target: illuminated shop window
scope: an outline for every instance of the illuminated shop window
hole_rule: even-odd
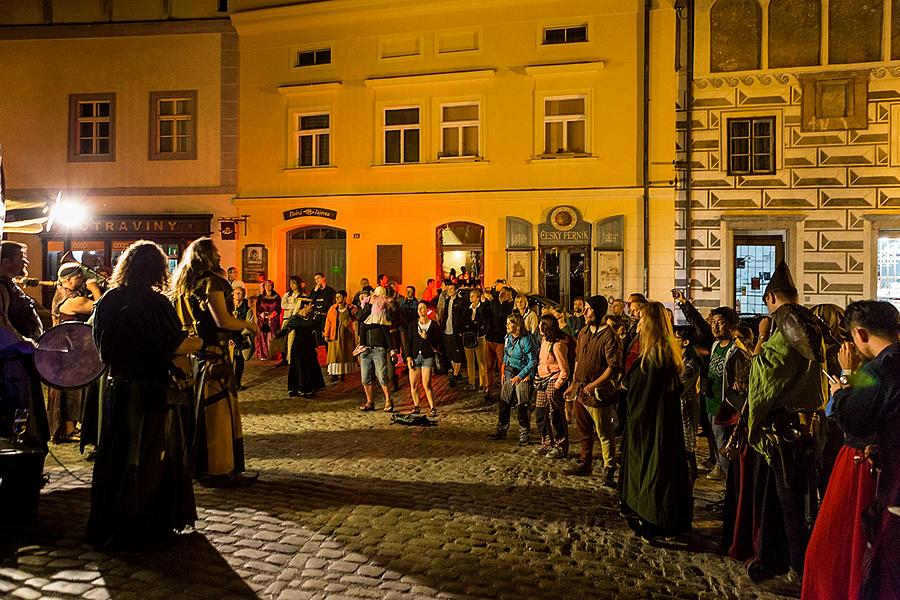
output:
[[[151,93],[151,146],[150,158],[159,160],[174,159],[196,159],[196,112],[197,96],[196,91],[185,91],[183,92],[157,92]]]
[[[882,231],[878,239],[878,258],[877,299],[890,302],[900,309],[900,231]]]
[[[477,157],[479,153],[479,105],[475,103],[466,103],[464,104],[446,104],[441,106],[441,130],[442,148],[438,158],[468,157]]]
[[[442,281],[449,277],[452,268],[458,276],[461,272],[461,267],[465,267],[467,272],[471,278],[471,283],[479,282],[483,283],[484,261],[484,227],[475,223],[465,222],[451,222],[439,226],[436,231],[437,261],[437,277]]]
[[[70,127],[69,162],[103,162],[115,160],[115,93],[94,95],[76,94],[70,96]]]
[[[326,166],[330,164],[330,115],[327,113],[305,114],[297,116],[296,144],[297,152],[297,166],[303,167]]]
[[[585,96],[565,96],[561,97],[545,98],[544,103],[544,155],[571,154],[587,154],[586,139],[587,117]]]
[[[418,163],[420,159],[420,112],[418,107],[400,107],[384,109],[384,164]]]
[[[728,175],[736,175],[774,174],[775,170],[775,121],[773,117],[729,119],[727,123],[728,131]]]
[[[735,309],[741,314],[767,314],[767,308],[763,300],[763,293],[778,263],[784,258],[784,240],[778,236],[743,236],[734,238],[734,269]]]

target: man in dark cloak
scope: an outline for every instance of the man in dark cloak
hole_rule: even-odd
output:
[[[34,340],[43,333],[42,325],[36,311],[34,301],[12,279],[26,276],[28,263],[26,246],[12,241],[1,241],[0,246],[0,437],[11,437],[16,409],[25,409],[30,411],[23,440],[32,444],[45,447],[49,439],[49,427],[41,383],[33,367],[31,357],[34,347]]]

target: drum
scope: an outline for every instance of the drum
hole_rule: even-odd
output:
[[[96,380],[102,373],[105,368],[93,339],[91,326],[78,322],[66,322],[51,328],[38,339],[33,355],[34,367],[41,379],[49,386],[61,389],[81,388]]]

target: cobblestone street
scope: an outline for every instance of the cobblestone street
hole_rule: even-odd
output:
[[[73,474],[66,473],[49,455],[46,461],[51,483],[43,490],[37,527],[28,534],[6,535],[0,546],[0,596],[22,598],[56,597],[111,598],[279,598],[284,600],[334,598],[500,598],[504,599],[555,598],[781,598],[778,579],[761,587],[752,584],[741,566],[714,553],[720,524],[705,507],[720,496],[722,484],[699,480],[694,534],[689,544],[649,547],[633,536],[619,515],[614,495],[600,486],[600,478],[565,477],[561,472],[571,461],[552,461],[516,446],[515,434],[499,444],[485,439],[494,424],[495,412],[470,393],[438,387],[439,427],[416,428],[393,425],[384,412],[363,413],[356,409],[362,398],[357,375],[310,400],[287,398],[284,369],[251,362],[241,394],[248,468],[261,472],[258,484],[230,491],[196,488],[199,519],[195,533],[185,534],[176,546],[138,553],[96,553],[83,541],[89,506],[90,464],[81,458],[74,443],[51,449]],[[401,379],[398,408],[410,406],[408,382]]]

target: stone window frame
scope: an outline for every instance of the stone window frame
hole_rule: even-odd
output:
[[[803,251],[802,221],[807,217],[803,214],[783,215],[769,215],[762,213],[743,213],[731,215],[722,215],[720,219],[720,302],[722,306],[732,306],[735,298],[735,284],[732,276],[734,271],[734,238],[744,236],[784,236],[784,259],[790,268],[795,282],[803,299],[803,283],[804,269],[802,261]]]
[[[734,175],[737,177],[754,178],[758,177],[769,178],[785,170],[783,162],[785,142],[784,112],[779,108],[746,110],[738,107],[726,110],[722,110],[719,114],[719,171],[730,176],[730,167],[728,137],[728,122],[732,119],[747,119],[770,118],[774,119],[773,136],[773,165],[774,171],[766,174],[744,174]]]
[[[116,92],[98,93],[69,94],[69,127],[68,162],[115,162],[116,158]],[[79,130],[80,118],[78,114],[78,108],[80,104],[87,102],[109,102],[109,114],[108,118],[109,128],[109,152],[102,154],[82,154],[79,150]]]
[[[735,116],[725,119],[725,147],[727,152],[725,156],[726,164],[726,172],[730,176],[774,175],[777,170],[777,125],[775,116],[769,115],[765,116]],[[748,159],[748,171],[740,172],[732,168],[732,125],[741,121],[746,121],[749,129],[747,161]],[[766,170],[756,170],[754,166],[755,158],[763,153],[754,152],[754,143],[756,139],[754,132],[757,123],[768,122],[770,130],[769,149],[768,153],[770,168]]]

